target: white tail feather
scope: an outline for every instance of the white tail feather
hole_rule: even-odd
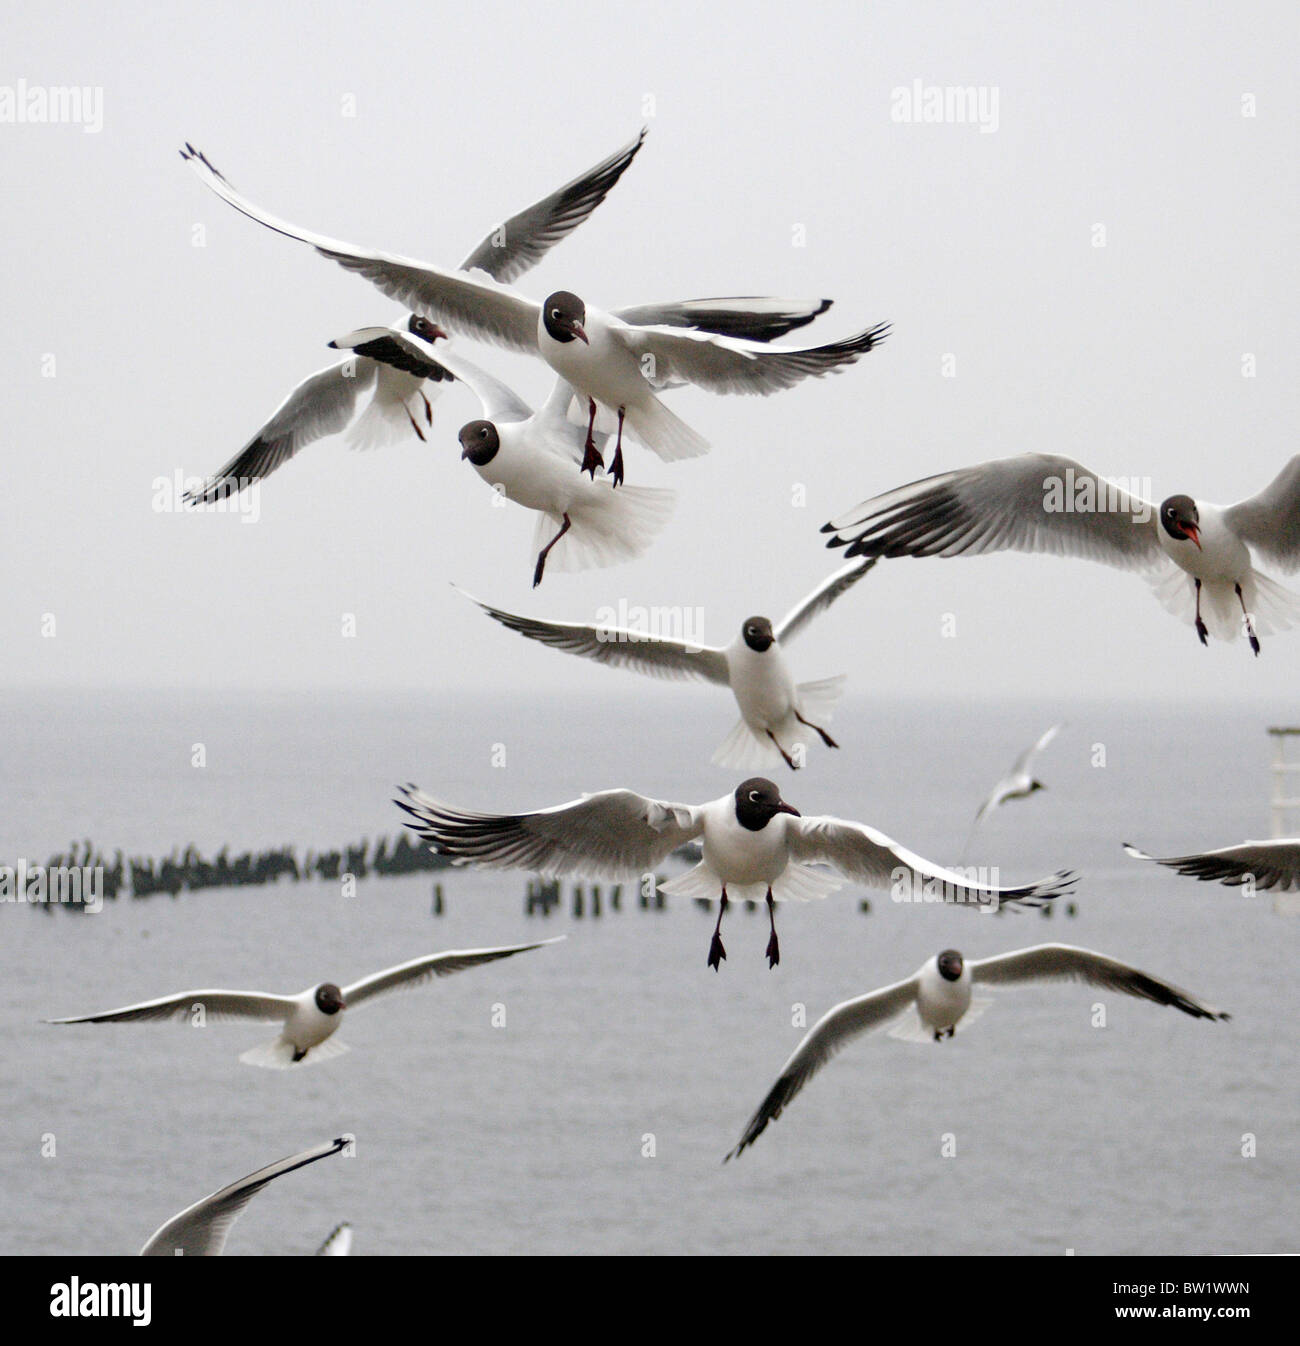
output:
[[[270,1042],[244,1052],[239,1059],[243,1063],[262,1068],[281,1070],[316,1064],[322,1061],[344,1054],[349,1050],[347,1045],[332,1037],[307,1051],[302,1060],[295,1062],[293,1058],[295,1053],[294,1045],[282,1037],[278,1037]]]
[[[594,484],[601,494],[574,505],[569,512],[571,527],[548,555],[547,570],[571,571],[610,566],[642,554],[665,525],[674,508],[675,492],[659,488],[625,486],[615,489],[603,479]],[[533,555],[537,554],[559,531],[563,521],[548,513],[539,513],[533,541]]]
[[[896,1040],[914,1043],[934,1043],[934,1030],[923,1023],[916,1012],[911,1010],[888,1030],[888,1036]],[[975,996],[965,1014],[956,1026],[957,1032],[963,1032],[974,1022],[979,1019],[994,1002],[994,998]]]
[[[627,410],[626,427],[632,435],[666,461],[671,461],[699,456],[709,452],[709,442],[673,413],[660,399],[651,397],[646,403]]]

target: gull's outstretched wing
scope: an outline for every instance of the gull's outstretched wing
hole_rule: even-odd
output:
[[[1300,568],[1300,454],[1288,462],[1271,484],[1255,496],[1229,507],[1224,514],[1225,520],[1244,541],[1285,572]]]
[[[656,387],[686,382],[720,394],[768,395],[792,387],[806,379],[839,371],[879,345],[887,334],[889,324],[879,324],[844,340],[815,347],[779,347],[684,328],[616,326],[617,337],[653,372],[648,377]]]
[[[194,1022],[196,1012],[201,1011],[203,1021],[250,1020],[261,1022],[283,1022],[296,1006],[293,997],[230,990],[206,989],[182,993],[95,1014],[47,1020],[51,1024],[158,1021]]]
[[[823,526],[822,531],[833,534],[828,547],[849,546],[845,556],[958,556],[1012,550],[1080,557],[1127,569],[1153,569],[1166,562],[1157,537],[1158,507],[1101,478],[1074,460],[1057,455],[1032,453],[988,462],[920,480],[872,498]]]
[[[341,1151],[347,1143],[342,1137],[288,1157],[254,1172],[205,1198],[177,1214],[160,1227],[141,1249],[140,1256],[216,1256],[222,1253],[230,1228],[251,1199],[270,1182],[285,1174]]]
[[[713,647],[694,647],[683,642],[613,627],[544,621],[510,613],[487,604],[466,593],[466,597],[503,626],[527,638],[563,651],[605,664],[665,679],[701,679],[724,685],[729,685],[728,663],[724,651]]]
[[[786,644],[851,588],[877,563],[875,557],[862,562],[850,563],[834,573],[796,605],[781,621],[774,630],[774,638],[780,644]]]
[[[371,282],[379,291],[407,308],[482,341],[530,353],[537,354],[536,332],[540,306],[483,274],[455,271],[397,255],[369,250],[302,229],[261,210],[240,194],[201,153],[188,144],[181,153],[208,188],[237,210],[274,231],[307,244],[323,256]]]
[[[1072,889],[1077,877],[1070,871],[1062,871],[1029,884],[1007,887],[986,885],[929,861],[907,850],[884,834],[864,824],[834,818],[805,816],[788,819],[787,834],[792,857],[806,863],[825,863],[848,879],[881,889],[896,889],[898,900],[910,902],[944,902],[978,906],[1012,905],[1038,907]]]
[[[635,157],[649,131],[644,127],[635,140],[549,195],[518,212],[488,234],[461,263],[461,271],[478,270],[507,285],[537,264],[547,252],[585,221],[602,202]]]
[[[249,442],[198,490],[185,493],[185,504],[206,504],[240,490],[244,485],[269,475],[306,445],[344,430],[354,415],[360,394],[369,390],[375,382],[375,364],[365,358],[350,358],[314,373],[296,387]]]
[[[1009,984],[1041,980],[1071,980],[1083,982],[1176,1008],[1193,1017],[1225,1020],[1230,1016],[1205,1005],[1181,989],[1110,957],[1088,949],[1062,944],[1043,944],[967,963],[973,983]]]
[[[455,858],[456,862],[500,869],[521,869],[550,875],[613,876],[645,873],[703,832],[703,812],[693,806],[656,801],[627,790],[607,790],[541,811],[510,815],[498,815],[460,810],[440,802],[410,785],[401,788],[403,798],[394,801],[416,821],[406,823],[438,852]]]
[[[1127,843],[1123,847],[1130,856],[1175,869],[1178,873],[1207,881],[1217,880],[1228,886],[1240,886],[1249,882],[1257,889],[1279,888],[1284,891],[1300,887],[1300,838],[1248,842],[1205,852],[1169,857],[1152,856]]]
[[[447,951],[414,959],[371,975],[343,988],[342,993],[348,1008],[352,1009],[378,995],[395,990],[414,989],[436,977],[442,977],[561,941],[566,937],[559,937],[532,943],[491,948]]]
[[[740,1140],[723,1162],[738,1155],[756,1140],[769,1123],[779,1118],[783,1110],[820,1068],[855,1037],[894,1018],[914,1002],[919,983],[914,977],[836,1005],[812,1027],[783,1067],[779,1077],[749,1121]]]

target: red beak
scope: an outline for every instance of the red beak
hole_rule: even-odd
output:
[[[432,340],[440,338],[449,340],[450,339],[447,333],[440,326],[434,325],[432,328],[433,335]]]
[[[787,803],[783,801],[777,807],[777,812],[784,813],[797,817],[802,817],[799,811]]]
[[[575,337],[581,340],[586,344],[590,344],[589,339],[584,329],[581,324],[574,322],[571,329]]]
[[[1199,530],[1196,524],[1188,523],[1183,523],[1183,530],[1184,534],[1197,545],[1198,549],[1203,549],[1199,540]]]

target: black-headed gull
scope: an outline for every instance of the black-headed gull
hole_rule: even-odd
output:
[[[563,940],[563,936],[535,943],[480,949],[447,951],[414,959],[379,972],[342,988],[331,982],[320,983],[295,996],[232,990],[207,989],[185,992],[100,1013],[48,1020],[52,1024],[174,1020],[200,1027],[211,1021],[238,1019],[283,1023],[281,1034],[271,1042],[243,1053],[239,1059],[246,1064],[281,1070],[306,1061],[310,1064],[347,1052],[347,1046],[333,1039],[347,1009],[354,1009],[374,997],[397,989],[410,989],[434,977],[441,977]]]
[[[231,1227],[253,1197],[272,1180],[342,1151],[349,1142],[343,1137],[332,1141],[298,1153],[266,1166],[209,1195],[172,1217],[154,1233],[141,1250],[140,1256],[217,1256],[222,1253]]]
[[[988,462],[917,481],[869,500],[822,527],[833,536],[827,546],[848,546],[847,556],[958,556],[1009,550],[1045,552],[1096,560],[1117,567],[1144,571],[1166,609],[1193,624],[1202,643],[1211,635],[1228,642],[1244,631],[1257,655],[1260,635],[1287,628],[1300,619],[1300,597],[1255,568],[1253,552],[1287,572],[1300,567],[1300,456],[1293,457],[1268,487],[1253,497],[1224,508],[1178,493],[1157,505],[1063,456],[1036,453]]]
[[[559,379],[550,397],[536,413],[510,388],[469,361],[448,355],[443,361],[448,371],[479,398],[484,418],[467,423],[459,432],[461,455],[498,494],[539,514],[532,544],[536,556],[532,586],[540,585],[553,550],[552,569],[572,570],[613,565],[643,553],[665,524],[673,509],[676,493],[662,488],[628,487],[616,491],[609,477],[587,478],[574,470],[582,455],[583,433],[565,414],[573,391]],[[367,335],[364,331],[341,340],[340,344]]]
[[[436,851],[461,863],[499,869],[522,869],[542,874],[605,877],[647,873],[687,842],[702,841],[702,859],[693,869],[661,886],[661,892],[689,898],[721,899],[707,964],[716,970],[725,954],[719,931],[730,897],[767,900],[771,928],[766,953],[771,968],[780,960],[774,921],[774,901],[820,899],[849,881],[894,891],[899,901],[968,903],[992,909],[1004,904],[1039,906],[1071,888],[1075,876],[1067,870],[1030,884],[1013,887],[991,886],[928,862],[869,826],[832,817],[805,817],[783,800],[776,784],[755,776],[719,799],[700,805],[664,802],[622,789],[605,791],[537,812],[500,815],[454,809],[408,784],[395,802],[416,820],[407,824]]]
[[[1228,886],[1249,886],[1256,889],[1300,889],[1300,838],[1282,838],[1266,841],[1248,841],[1235,845],[1205,852],[1169,857],[1153,856],[1125,842],[1124,849],[1133,858],[1172,868],[1178,873],[1206,881],[1218,881]]]
[[[988,814],[1010,800],[1025,798],[1047,787],[1033,776],[1033,763],[1037,756],[1048,746],[1063,727],[1063,723],[1057,723],[1044,732],[1035,742],[1020,755],[1006,775],[1002,777],[982,803],[975,817],[977,824]]]
[[[783,647],[876,565],[874,560],[852,563],[831,575],[775,625],[766,616],[746,618],[734,640],[727,647],[714,647],[618,627],[545,621],[507,612],[466,595],[500,624],[534,641],[614,667],[670,679],[702,679],[731,688],[742,717],[712,758],[716,764],[734,770],[757,770],[783,761],[795,770],[814,733],[831,749],[839,746],[825,729],[842,694],[844,675],[796,685],[786,662]]]
[[[727,1159],[741,1153],[777,1118],[815,1073],[856,1036],[879,1027],[914,1007],[922,1030],[936,1042],[954,1035],[956,1026],[971,1009],[973,984],[1001,985],[1046,980],[1080,981],[1175,1008],[1198,1019],[1225,1020],[1231,1016],[1208,1007],[1175,986],[1103,954],[1066,944],[1043,944],[979,960],[966,960],[958,950],[948,949],[931,958],[910,978],[834,1006],[810,1029],[787,1062]]]
[[[556,290],[539,304],[480,271],[447,270],[429,263],[359,247],[294,226],[261,210],[239,194],[199,152],[187,146],[189,161],[204,183],[233,207],[268,228],[313,247],[319,254],[362,276],[390,298],[457,333],[543,358],[586,401],[590,415],[582,468],[592,473],[604,463],[592,433],[598,404],[618,416],[618,441],[609,472],[617,484],[622,480],[621,439],[625,421],[630,434],[668,461],[706,453],[709,444],[656,397],[656,390],[685,382],[719,394],[771,394],[849,366],[884,340],[889,325],[880,323],[837,342],[811,347],[775,347],[745,337],[722,335],[664,321],[664,312],[681,314],[681,305],[642,305],[604,313],[570,291]],[[737,310],[761,317],[793,310],[799,325],[824,310],[825,305],[788,305],[782,300],[709,300],[722,312]]]
[[[187,503],[210,503],[268,475],[308,444],[351,427],[347,440],[355,449],[375,449],[412,430],[422,441],[425,437],[419,421],[432,425],[432,408],[425,385],[445,377],[439,365],[429,358],[433,342],[447,334],[424,316],[412,313],[398,328],[377,329],[368,347],[355,347],[351,356],[308,377],[287,398],[245,446],[198,490],[187,494]],[[459,271],[475,270],[501,281],[511,280],[537,264],[547,252],[590,216],[632,162],[644,139],[643,135],[554,192],[522,210],[488,233],[460,264]],[[749,315],[753,322],[779,326],[780,320],[798,320],[800,312]],[[216,172],[189,144],[180,154],[205,175]],[[724,309],[717,320],[741,324],[746,314]],[[707,312],[681,312],[676,320],[688,323],[693,315],[707,321]],[[410,332],[421,340],[398,344],[393,337]],[[357,407],[372,392],[359,417]]]

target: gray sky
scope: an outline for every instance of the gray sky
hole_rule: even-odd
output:
[[[622,676],[523,643],[476,614],[448,585],[529,614],[581,621],[618,602],[702,608],[706,636],[722,644],[751,611],[777,616],[839,563],[816,530],[867,496],[936,471],[1031,449],[1067,452],[1107,475],[1149,479],[1156,499],[1180,490],[1224,503],[1257,492],[1297,449],[1297,15],[1294,5],[923,6],[759,3],[704,5],[321,4],[9,8],[0,85],[102,87],[102,127],[0,123],[7,210],[0,345],[5,473],[0,502],[0,682],[405,687],[636,686]],[[628,479],[678,489],[676,517],[642,560],[607,570],[553,575],[531,592],[531,514],[490,507],[490,492],[458,455],[454,431],[479,411],[467,392],[444,395],[431,437],[361,456],[336,439],[313,446],[264,484],[259,522],[155,512],[153,480],[209,472],[226,462],[301,377],[329,362],[328,339],[398,313],[369,285],[239,216],[206,192],[176,155],[188,138],[260,206],[334,236],[453,265],[493,223],[629,140],[644,120],[651,134],[636,163],[594,217],[517,284],[530,296],[570,287],[600,305],[737,292],[835,298],[835,308],[806,334],[828,339],[889,319],[890,341],[845,373],[765,400],[673,393],[672,407],[714,442],[708,458],[671,466],[634,447]],[[802,678],[849,670],[854,691],[1254,694],[1285,704],[1294,690],[1300,633],[1206,650],[1133,577],[1082,562],[1003,557],[884,564],[800,642],[794,667]],[[917,81],[997,92],[997,129],[898,122],[896,91]],[[462,340],[457,347],[538,399],[551,384],[545,366]]]

